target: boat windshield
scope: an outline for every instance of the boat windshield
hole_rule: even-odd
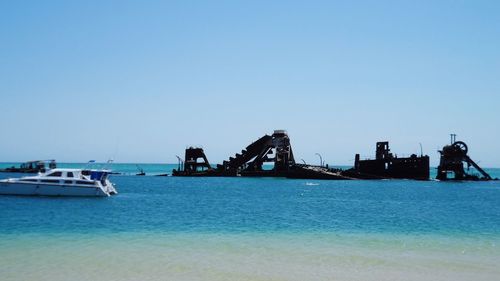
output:
[[[62,175],[62,173],[58,171],[56,172],[54,172],[47,175],[47,177],[61,177]]]

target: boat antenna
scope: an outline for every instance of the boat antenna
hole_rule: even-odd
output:
[[[108,160],[105,165],[103,169],[106,170],[107,170],[109,165],[110,167],[113,163],[114,161],[112,158]]]
[[[423,154],[423,150],[422,143],[419,143],[420,147],[420,151],[421,153],[420,155],[422,158]]]

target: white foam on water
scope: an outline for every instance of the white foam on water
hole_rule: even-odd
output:
[[[125,234],[85,235],[64,234],[47,236],[40,235],[12,236],[0,235],[0,275],[2,281],[19,280],[108,280],[179,280],[183,281],[226,280],[277,280],[305,281],[313,280],[494,280],[500,276],[500,252],[497,248],[498,241],[466,239],[458,239],[397,235],[386,236],[380,235],[298,234],[165,234],[127,233]]]

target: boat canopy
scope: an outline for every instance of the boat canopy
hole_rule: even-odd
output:
[[[93,170],[90,172],[90,176],[91,180],[97,180],[99,181],[105,178],[106,178],[109,173],[109,171],[101,171]]]

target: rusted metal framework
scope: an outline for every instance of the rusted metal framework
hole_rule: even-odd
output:
[[[237,176],[250,177],[282,177],[304,179],[400,179],[429,180],[430,176],[430,165],[429,156],[422,153],[419,155],[413,154],[409,157],[398,157],[391,152],[387,141],[377,142],[375,159],[361,160],[359,154],[355,155],[354,167],[348,170],[332,169],[323,166],[322,159],[320,166],[296,163],[289,136],[285,130],[277,130],[271,135],[265,135],[253,142],[241,151],[215,167],[211,166],[202,148],[190,147],[186,149],[184,160],[178,157],[179,163],[178,168],[173,170],[173,176],[222,176],[233,177]],[[468,147],[464,142],[454,140],[456,136],[452,134],[452,142],[440,151],[441,157],[438,169],[437,180],[491,180],[492,178],[467,155]],[[468,173],[471,166],[478,171],[480,175]],[[465,163],[468,170],[463,169]],[[264,165],[270,162],[274,165]]]
[[[409,157],[397,157],[390,152],[389,146],[389,142],[385,141],[376,143],[376,159],[360,160],[360,154],[355,154],[355,159],[354,168],[343,172],[344,175],[359,179],[392,179],[390,178],[402,179],[429,180],[430,175],[429,156],[419,155],[413,154]]]
[[[348,177],[342,175],[337,171],[332,171],[322,167],[300,164],[296,164],[291,144],[290,139],[286,131],[282,130],[275,130],[272,135],[265,135],[249,145],[239,153],[236,154],[217,166],[215,169],[211,167],[202,149],[189,147],[186,151],[186,155],[183,168],[179,163],[179,168],[173,171],[173,176],[234,176],[257,177],[274,177],[329,179],[348,179]],[[272,169],[265,169],[264,163],[273,163]]]
[[[462,141],[456,141],[456,135],[451,133],[451,140],[450,145],[446,145],[439,152],[441,155],[436,179],[444,181],[449,180],[473,180],[478,181],[483,180],[493,180],[491,176],[472,160],[468,155],[468,146]],[[472,166],[480,174],[474,174],[469,171]],[[468,169],[463,169],[465,164]]]

